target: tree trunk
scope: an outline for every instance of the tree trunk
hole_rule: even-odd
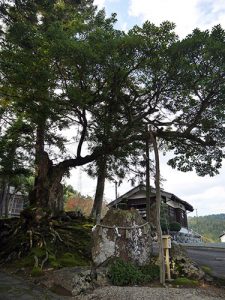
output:
[[[4,195],[4,199],[3,199],[5,207],[4,212],[5,218],[8,218],[9,208],[9,195],[10,187],[9,182],[7,185],[6,183]]]
[[[147,133],[146,140],[146,218],[147,220],[150,224],[151,226],[150,211],[150,200],[151,202],[150,195],[150,165],[149,148],[149,143],[148,128],[146,128],[146,135]]]
[[[160,271],[160,282],[161,284],[165,284],[165,271],[164,252],[162,240],[162,234],[160,220],[161,197],[160,184],[160,165],[158,148],[156,139],[151,130],[150,132],[151,140],[153,144],[154,153],[155,157],[155,163],[156,173],[155,177],[156,197],[156,218],[157,224],[156,222],[157,228],[157,233],[159,249],[159,253]]]
[[[0,204],[0,216],[3,216],[8,217],[8,197],[9,191],[10,185],[9,187],[8,179],[4,178],[4,181],[3,179],[1,187]]]
[[[63,210],[63,188],[61,184],[61,180],[65,170],[59,167],[54,167],[48,155],[44,150],[44,143],[45,129],[43,125],[39,125],[37,129],[36,140],[36,175],[35,180],[34,187],[29,196],[29,201],[31,206],[44,209],[50,210],[51,214],[54,215]]]
[[[95,221],[98,225],[99,222],[100,224],[102,207],[104,191],[105,182],[107,167],[107,161],[105,157],[103,157],[101,161],[99,159],[98,162],[98,176],[97,181],[96,192],[93,207],[91,212],[91,216]]]
[[[63,189],[63,184],[62,186],[61,182],[64,172],[64,170],[54,169],[54,176],[51,178],[50,183],[51,183],[49,187],[49,200],[48,205],[51,210],[52,211],[56,214],[62,212],[64,209]]]
[[[64,203],[63,198],[63,187],[61,183],[62,178],[64,173],[64,171],[53,167],[51,162],[48,157],[46,152],[46,156],[43,156],[43,161],[42,159],[43,165],[41,171],[35,179],[34,187],[29,196],[30,205],[34,207],[42,208],[43,209],[50,210],[51,214],[55,215],[62,211],[63,211],[63,207]]]
[[[4,178],[2,182],[1,188],[0,199],[0,216],[3,216],[8,217],[8,200],[9,186],[8,179]]]
[[[4,208],[3,210],[4,204],[3,205],[4,193],[4,179],[1,183],[0,194],[0,216],[3,216],[3,212]]]

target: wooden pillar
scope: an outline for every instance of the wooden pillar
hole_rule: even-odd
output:
[[[165,258],[166,270],[166,274],[167,280],[171,280],[170,264],[169,255],[169,250],[167,247],[165,250],[164,248]]]

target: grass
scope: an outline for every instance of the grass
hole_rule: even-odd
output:
[[[172,283],[172,284],[177,286],[178,284],[178,286],[191,287],[195,287],[199,285],[198,281],[197,280],[193,280],[188,278],[182,277],[178,278],[176,278]]]
[[[212,275],[212,271],[211,268],[205,265],[203,266],[201,266],[201,268],[206,274],[211,275]]]

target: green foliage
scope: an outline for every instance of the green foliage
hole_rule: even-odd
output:
[[[161,204],[160,215],[160,220],[161,228],[163,233],[168,233],[169,229],[169,222],[168,209],[168,205],[166,203],[162,202]]]
[[[222,152],[225,134],[224,121],[224,106],[225,92],[224,87],[225,51],[224,30],[218,25],[210,31],[196,30],[186,38],[180,41],[174,32],[175,24],[164,21],[159,27],[147,21],[141,27],[135,26],[127,33],[114,29],[115,15],[107,19],[104,10],[98,11],[91,0],[79,1],[20,1],[10,0],[2,2],[0,12],[0,23],[4,24],[1,29],[0,68],[1,89],[0,126],[6,128],[3,132],[0,158],[4,171],[9,167],[9,172],[15,171],[31,155],[32,159],[28,164],[38,171],[32,201],[42,206],[51,207],[47,190],[58,185],[64,175],[72,168],[100,160],[110,154],[108,175],[112,178],[115,174],[120,178],[124,178],[131,162],[140,169],[143,151],[144,130],[146,123],[150,124],[156,137],[160,139],[162,149],[174,151],[174,157],[168,162],[171,166],[185,172],[195,169],[200,176],[217,174],[225,154]],[[69,128],[77,128],[73,130],[74,153],[67,151],[67,136],[62,132]],[[85,156],[80,155],[85,144],[87,152]],[[42,193],[46,196],[37,199]]]
[[[126,285],[133,285],[142,283],[143,278],[143,274],[142,273],[137,267],[132,264],[128,262],[125,262],[119,259],[111,265],[109,272],[110,279],[113,285],[123,286]]]
[[[192,280],[188,278],[180,277],[181,278],[177,278],[173,281],[173,285],[178,285],[186,287],[195,287],[199,285],[199,282],[195,280]]]
[[[221,235],[224,230],[225,232],[225,214],[215,214],[211,215],[195,217],[190,217],[188,218],[189,228],[196,232],[200,234],[204,237],[206,242],[220,242],[219,236]]]
[[[54,254],[50,254],[48,258],[49,264],[52,268],[57,269],[61,267],[60,263],[59,262]]]
[[[88,200],[92,199],[91,196],[87,195],[83,195],[79,192],[73,188],[73,186],[65,184],[63,184],[63,194],[64,202],[66,202],[71,198],[78,198],[84,200]]]
[[[173,222],[169,224],[169,230],[172,231],[177,231],[177,232],[181,230],[181,225],[177,222]]]
[[[36,256],[38,258],[44,258],[46,254],[46,250],[43,246],[42,248],[40,247],[35,247],[31,249],[31,255]]]
[[[129,262],[125,262],[120,259],[115,260],[110,267],[109,272],[109,276],[111,281],[113,285],[117,285],[121,286],[130,285],[142,284],[147,283],[159,278],[159,270],[158,266],[153,265],[149,265],[144,267],[139,267]]]
[[[145,283],[150,282],[156,280],[158,280],[160,275],[160,273],[159,266],[155,264],[151,263],[152,264],[149,264],[145,266],[141,266],[140,269],[142,273],[144,276]]]
[[[163,233],[167,233],[168,231],[168,227],[166,222],[165,221],[161,221],[160,223],[161,225],[161,229]]]
[[[180,231],[181,227],[181,225],[177,222],[170,222],[170,218],[168,214],[168,205],[164,203],[161,203],[161,213],[160,220],[162,232],[167,233],[169,233],[169,231]]]
[[[65,184],[63,184],[63,194],[64,202],[65,202],[70,198],[76,196],[80,196],[80,193],[73,188],[73,186]]]

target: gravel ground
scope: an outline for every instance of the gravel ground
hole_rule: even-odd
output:
[[[74,297],[55,294],[43,288],[39,285],[32,283],[25,278],[20,278],[4,272],[0,271],[0,300],[72,300],[174,300],[183,300],[187,299],[192,300],[202,300],[225,299],[225,287],[217,288],[213,286],[206,286],[199,288],[175,288],[168,286],[164,288],[158,287],[125,287],[109,286],[98,288],[86,295]]]
[[[97,289],[91,294],[85,296],[81,296],[74,298],[77,300],[139,300],[182,300],[186,299],[193,300],[200,300],[225,299],[225,289],[221,288],[217,288],[209,287],[192,289],[194,288],[174,288],[168,287],[162,288],[140,287],[122,287],[110,286]]]

